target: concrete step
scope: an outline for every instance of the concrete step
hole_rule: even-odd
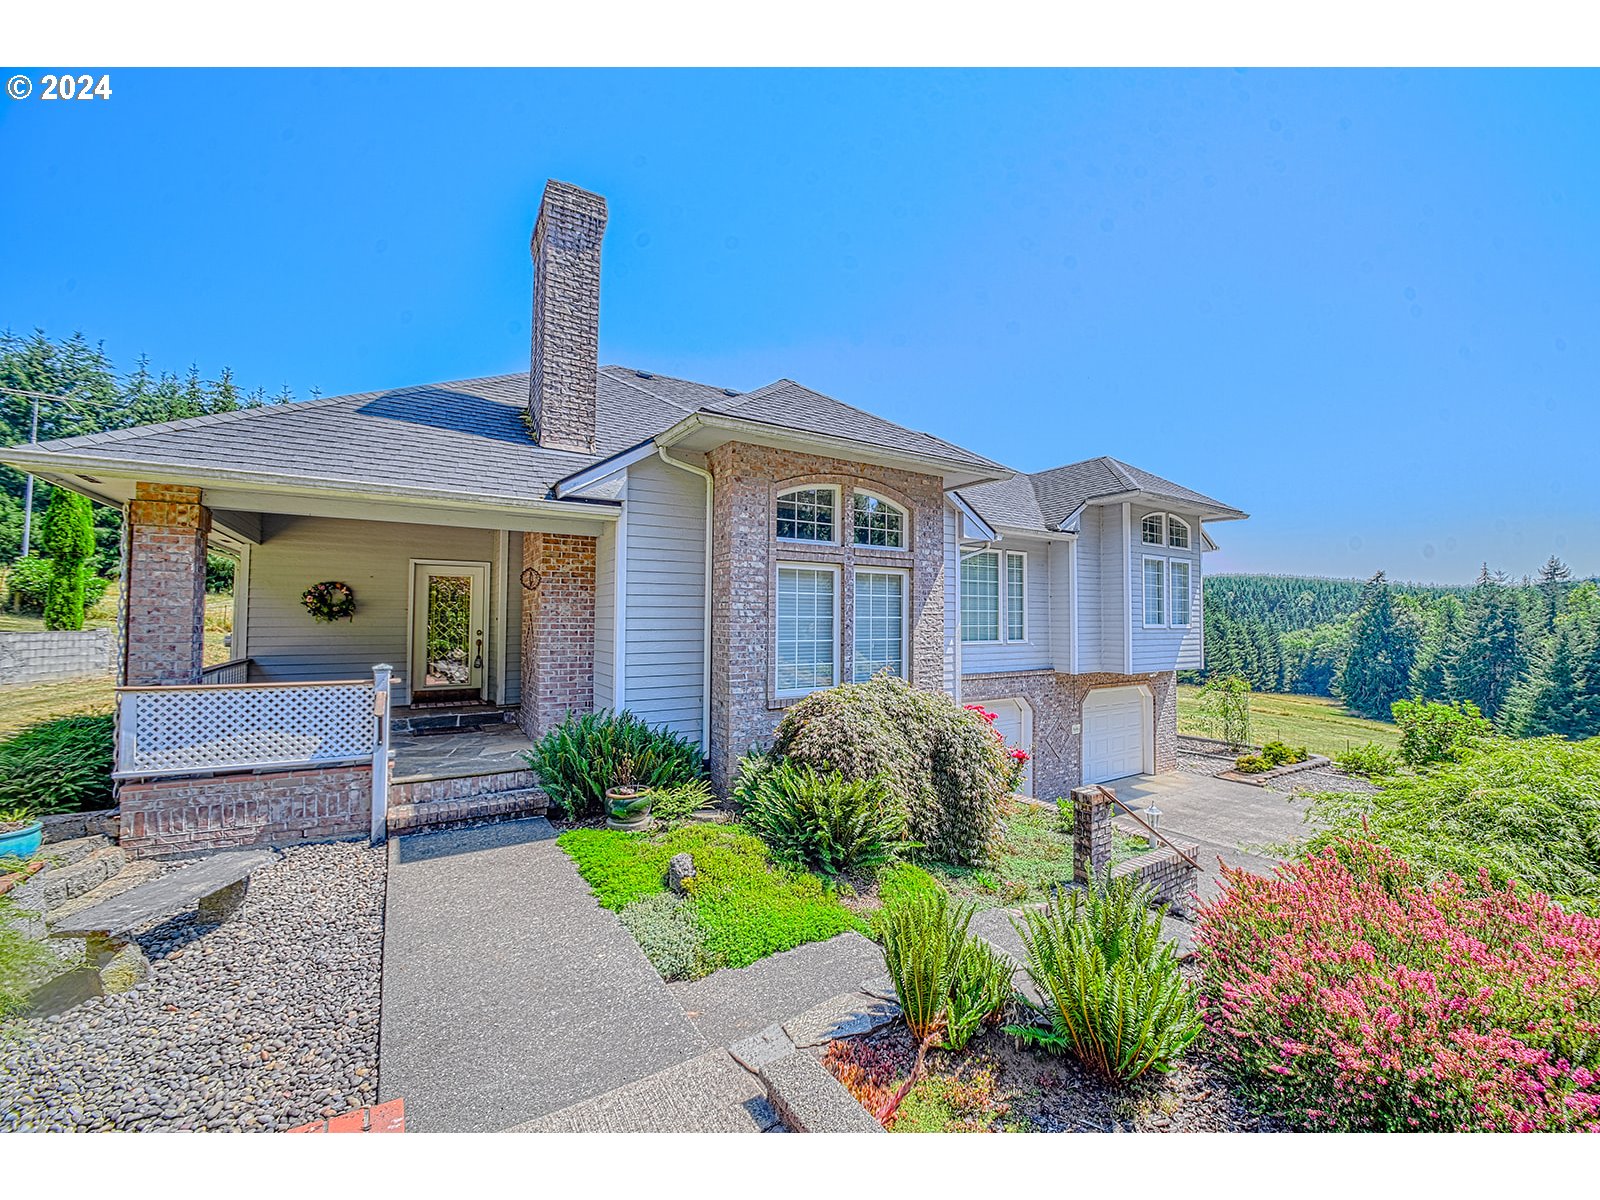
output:
[[[514,1128],[518,1132],[695,1132],[728,1133],[774,1131],[780,1122],[761,1081],[737,1062],[726,1049],[718,1049]]]
[[[424,830],[452,828],[465,824],[488,820],[512,820],[545,815],[548,805],[547,797],[539,789],[525,788],[484,793],[455,799],[391,805],[386,813],[387,829],[391,835],[412,833]]]
[[[424,735],[432,733],[445,733],[477,729],[514,720],[515,710],[490,706],[473,706],[458,708],[445,707],[435,710],[418,710],[392,716],[390,726],[391,735]]]
[[[49,917],[71,900],[92,890],[118,874],[127,862],[126,857],[119,847],[108,844],[91,852],[72,864],[43,870],[12,893],[21,907],[43,912]]]

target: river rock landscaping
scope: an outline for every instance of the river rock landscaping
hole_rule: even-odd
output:
[[[16,1020],[0,1034],[0,1130],[281,1130],[376,1102],[379,999],[385,877],[384,851],[353,842],[289,847],[279,861],[255,873],[243,907],[223,925],[206,927],[193,912],[146,930],[137,937],[153,968],[148,978],[128,993],[97,997],[57,1015]]]

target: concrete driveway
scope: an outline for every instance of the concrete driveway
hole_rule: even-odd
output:
[[[1306,836],[1307,800],[1265,788],[1178,771],[1163,774],[1132,776],[1106,784],[1122,803],[1141,815],[1153,804],[1161,810],[1159,829],[1178,841],[1199,842],[1203,876],[1199,890],[1202,899],[1212,899],[1219,885],[1218,859],[1259,874],[1270,874],[1280,860],[1273,848],[1298,842]]]

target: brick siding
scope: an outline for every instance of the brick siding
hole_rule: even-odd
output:
[[[911,572],[909,672],[913,686],[934,690],[943,687],[944,619],[943,489],[940,477],[739,442],[728,442],[707,454],[707,466],[714,478],[712,601],[713,614],[710,752],[714,784],[725,791],[738,758],[752,746],[769,741],[789,701],[777,698],[773,647],[776,620],[775,575],[777,562],[824,563],[841,567],[837,655],[841,681],[850,680],[853,666],[853,571],[858,567],[886,566]],[[843,545],[821,546],[777,542],[774,533],[776,495],[807,485],[837,485],[840,489],[836,520]],[[857,486],[883,496],[908,511],[909,548],[903,551],[857,547],[851,544],[850,493]]]
[[[545,533],[523,534],[523,568],[539,571],[539,585],[534,591],[522,590],[522,683],[517,724],[533,739],[563,720],[568,711],[590,712],[594,705],[594,633],[596,602],[596,537]]]
[[[256,845],[279,845],[369,835],[371,824],[371,768],[367,765],[348,766],[123,783],[118,793],[121,812],[121,847],[134,855],[150,857]]]
[[[534,288],[529,406],[537,440],[545,447],[588,453],[595,451],[601,244],[607,219],[605,199],[554,179],[547,184],[533,234]]]
[[[124,668],[124,682],[135,687],[199,683],[203,664],[203,631],[205,588],[206,545],[211,519],[209,510],[200,504],[200,490],[196,488],[139,483],[127,510],[127,537],[124,602],[127,625]]]

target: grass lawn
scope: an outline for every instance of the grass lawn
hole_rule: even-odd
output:
[[[1371,742],[1391,751],[1398,750],[1399,732],[1392,723],[1369,720],[1349,714],[1336,699],[1317,696],[1253,692],[1251,696],[1251,740],[1258,745],[1270,740],[1281,740],[1293,746],[1305,746],[1311,753],[1334,757],[1351,747]],[[1209,736],[1198,720],[1197,688],[1185,685],[1178,688],[1178,727],[1180,733]]]
[[[634,833],[588,828],[568,830],[557,839],[602,906],[619,913],[657,969],[667,978],[694,978],[722,968],[741,967],[772,954],[865,926],[816,875],[775,866],[762,842],[738,824],[694,822],[663,832]],[[665,879],[669,860],[680,851],[692,854],[697,874],[686,883],[686,897],[680,904],[669,895]]]
[[[1054,806],[1009,802],[1004,810],[1005,831],[998,864],[992,869],[961,868],[940,863],[921,864],[958,900],[983,908],[1045,902],[1055,887],[1071,883],[1073,874],[1071,829]],[[1148,850],[1146,844],[1113,828],[1113,864]]]
[[[106,713],[112,710],[114,678],[109,674],[97,677],[19,686],[0,686],[0,738],[41,722],[70,715]]]

